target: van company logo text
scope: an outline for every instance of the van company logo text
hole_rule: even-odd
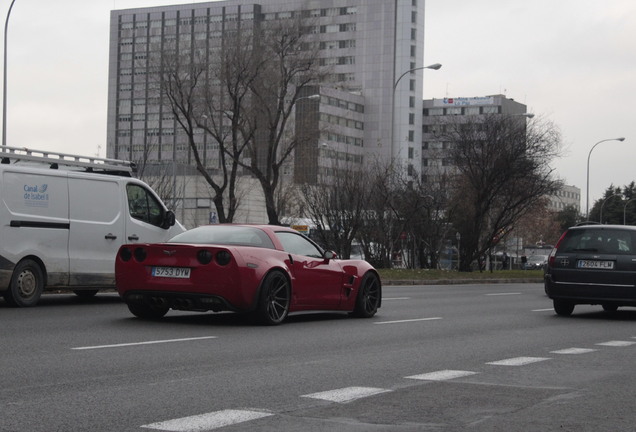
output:
[[[40,185],[24,185],[24,193],[25,205],[31,207],[48,207],[49,199],[49,194],[47,193],[48,187],[47,183]]]

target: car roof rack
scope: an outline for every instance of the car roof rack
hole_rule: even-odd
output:
[[[126,176],[130,177],[136,167],[135,163],[130,161],[75,155],[49,151],[15,147],[3,146],[0,149],[0,163],[7,164],[16,163],[22,161],[36,162],[45,164],[49,164],[51,169],[59,169],[60,166],[82,168],[87,172],[91,172],[116,175]]]

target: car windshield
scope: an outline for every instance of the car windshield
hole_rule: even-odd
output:
[[[628,230],[612,229],[591,229],[578,229],[569,231],[564,239],[564,243],[559,248],[559,252],[593,252],[605,254],[633,254],[636,243],[636,233]]]
[[[204,226],[198,227],[177,235],[168,241],[171,243],[206,244],[228,245],[249,246],[275,249],[274,245],[270,238],[263,230],[253,227],[215,225],[213,226]]]
[[[528,258],[528,262],[533,262],[542,263],[547,260],[545,256],[540,256],[534,255],[536,256],[531,256]]]

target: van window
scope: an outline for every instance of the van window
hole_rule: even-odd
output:
[[[143,221],[156,226],[161,226],[163,217],[163,208],[155,197],[146,189],[139,185],[133,184],[128,184],[126,188],[127,190],[129,212],[132,218]]]

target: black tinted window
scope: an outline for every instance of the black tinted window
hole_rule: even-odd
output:
[[[258,228],[229,226],[218,225],[216,226],[204,226],[192,229],[173,237],[169,242],[177,243],[200,244],[236,245],[243,246],[250,246],[274,249],[274,244],[266,233]]]
[[[604,254],[634,254],[636,245],[635,233],[627,230],[599,229],[589,228],[591,229],[581,229],[569,231],[559,248],[559,252],[594,252]]]

